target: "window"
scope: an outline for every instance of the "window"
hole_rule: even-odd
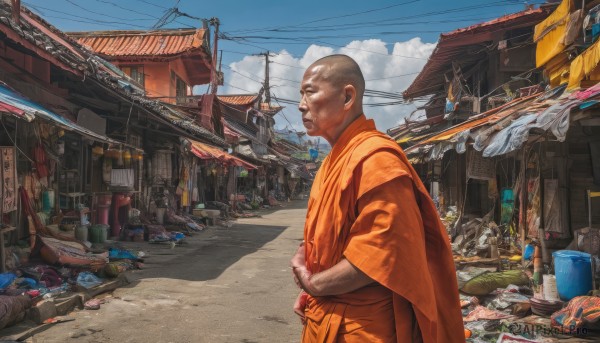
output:
[[[145,88],[144,79],[144,70],[143,66],[123,66],[122,65],[121,70],[135,81],[144,88]]]
[[[179,97],[183,97],[187,96],[187,85],[184,81],[179,78],[177,78],[176,85],[176,96]]]

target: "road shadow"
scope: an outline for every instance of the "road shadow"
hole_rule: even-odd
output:
[[[245,256],[253,253],[263,248],[265,244],[275,239],[289,227],[279,226],[236,223],[231,228],[219,227],[214,227],[192,237],[186,244],[171,249],[165,246],[161,249],[155,249],[146,261],[143,269],[136,271],[131,279],[132,283],[124,287],[134,287],[137,280],[149,278],[167,278],[194,281],[203,281],[212,280],[220,276],[225,270]]]
[[[279,205],[274,206],[267,209],[264,208],[254,212],[252,212],[260,216],[271,214],[282,210],[305,209],[307,208],[308,200],[305,200],[293,200],[289,202],[283,202]],[[242,219],[244,218],[239,218]]]

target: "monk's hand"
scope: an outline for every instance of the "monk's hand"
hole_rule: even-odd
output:
[[[308,294],[306,292],[302,291],[301,291],[298,296],[294,304],[293,311],[300,317],[302,324],[304,324],[306,320],[305,315],[305,309],[306,307]]]
[[[305,252],[305,245],[303,241],[298,248],[295,254],[292,258],[290,262],[290,265],[292,269],[302,267],[306,267]]]

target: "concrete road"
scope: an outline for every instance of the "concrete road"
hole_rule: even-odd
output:
[[[128,274],[131,284],[114,292],[100,310],[94,311],[83,310],[70,314],[75,321],[57,324],[49,329],[30,338],[28,342],[237,342],[241,343],[262,342],[299,342],[301,324],[291,309],[298,291],[292,279],[288,263],[302,237],[302,231],[306,210],[306,202],[299,201],[287,204],[285,208],[263,214],[262,218],[238,219],[231,228],[214,227],[188,238],[186,244],[172,249],[168,246],[143,243],[126,243],[126,247],[148,252],[144,269]]]

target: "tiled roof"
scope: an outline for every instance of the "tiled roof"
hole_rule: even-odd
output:
[[[532,27],[547,17],[550,12],[549,7],[541,7],[536,9],[531,9],[500,17],[496,19],[452,31],[448,33],[441,34],[437,46],[420,73],[403,94],[404,99],[411,99],[436,93],[443,90],[445,82],[444,73],[450,68],[452,61],[461,60],[461,65],[480,60],[482,55],[467,53],[468,47],[490,41],[501,31],[525,27]]]
[[[218,98],[220,101],[230,105],[242,106],[251,105],[258,99],[259,95],[260,94],[242,94],[238,95],[218,95]]]
[[[0,1],[0,33],[4,34],[7,38],[21,45],[25,48],[34,52],[58,67],[78,75],[88,74],[91,69],[87,59],[87,52],[65,34],[25,7],[21,6],[20,18],[20,23],[15,23],[12,19],[12,8],[10,2]]]
[[[159,56],[163,57],[168,56],[174,56],[206,48],[204,52],[208,51],[206,43],[206,30],[202,29],[180,29],[176,30],[136,31],[104,31],[82,32],[75,32],[67,33],[81,44],[102,55],[115,57],[120,56]]]

